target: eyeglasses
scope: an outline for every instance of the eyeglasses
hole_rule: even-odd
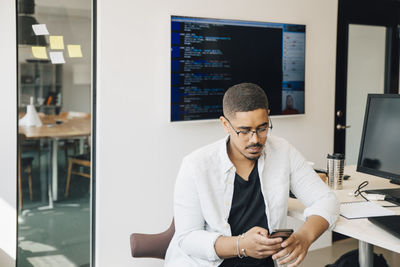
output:
[[[264,138],[266,137],[268,133],[268,129],[271,129],[271,131],[273,127],[271,119],[270,118],[268,124],[267,122],[267,127],[258,128],[255,130],[236,130],[231,123],[226,117],[223,117],[227,120],[231,127],[238,136],[240,138],[244,140],[250,140],[253,136],[255,132],[258,138]]]

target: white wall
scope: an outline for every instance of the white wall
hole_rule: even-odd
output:
[[[162,266],[162,261],[147,259],[134,259],[130,258],[129,235],[133,232],[156,232],[166,229],[172,218],[172,196],[175,179],[182,157],[194,149],[224,136],[224,132],[217,122],[169,123],[170,63],[170,15],[177,15],[307,24],[306,45],[306,116],[274,118],[274,134],[287,138],[310,160],[315,161],[318,167],[324,167],[326,154],[333,151],[334,86],[335,81],[337,1],[325,0],[254,0],[250,1],[234,0],[205,0],[201,1],[175,0],[132,1],[128,0],[98,0],[98,32],[97,145],[97,171],[96,258],[97,266],[136,266],[141,267]]]
[[[1,99],[0,110],[0,168],[1,172],[0,181],[0,266],[5,267],[10,267],[15,265],[16,253],[16,226],[17,222],[16,205],[16,190],[17,186],[16,181],[17,168],[16,147],[17,134],[16,123],[17,114],[16,103],[16,48],[15,1],[0,1],[0,31],[1,35],[0,50],[0,79],[1,83],[0,88]]]

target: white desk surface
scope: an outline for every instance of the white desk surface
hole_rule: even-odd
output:
[[[400,239],[390,234],[386,231],[370,222],[366,219],[356,219],[348,220],[341,216],[340,216],[333,230],[338,233],[346,235],[354,238],[395,252],[400,253]],[[369,180],[369,185],[362,190],[390,188],[399,188],[399,185],[391,184],[388,179],[386,179],[362,173],[356,172],[356,166],[349,166],[345,168],[345,173],[351,176],[347,181],[343,181],[343,189],[334,191],[341,203],[346,202],[359,201],[364,200],[360,197],[349,196],[348,193],[355,191],[360,183],[366,180]],[[299,219],[304,220],[302,213],[303,213],[304,207],[299,200],[290,198],[289,201],[289,208],[288,215]],[[400,207],[393,208],[388,208],[394,211],[396,215],[400,215]],[[386,204],[393,205],[389,202],[385,202]],[[381,204],[379,200],[377,204]]]

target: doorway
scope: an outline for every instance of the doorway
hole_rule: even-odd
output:
[[[335,102],[334,153],[346,153],[346,165],[355,165],[357,161],[366,101],[368,93],[399,93],[399,35],[400,13],[400,2],[395,0],[375,1],[369,0],[365,1],[355,0],[339,0],[338,17],[337,44],[336,85]]]

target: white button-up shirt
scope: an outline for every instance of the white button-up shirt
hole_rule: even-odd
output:
[[[234,190],[235,168],[228,156],[226,143],[229,138],[225,138],[212,144],[196,150],[184,158],[176,182],[174,196],[175,233],[168,248],[165,261],[165,267],[217,266],[224,261],[217,256],[214,246],[215,242],[220,235],[231,236],[231,230],[228,221]],[[306,207],[304,214],[305,218],[311,215],[318,215],[326,219],[332,229],[339,213],[339,203],[336,196],[320,178],[296,149],[284,139],[273,136],[269,136],[263,151],[258,161],[258,170],[262,192],[265,202],[265,209],[269,229],[286,228],[289,189]]]

